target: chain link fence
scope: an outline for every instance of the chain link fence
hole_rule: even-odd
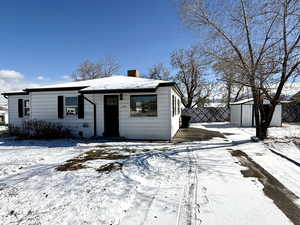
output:
[[[229,109],[226,107],[202,107],[200,108],[191,108],[187,109],[187,108],[183,110],[182,115],[190,116],[191,117],[191,121],[192,123],[199,122],[222,122],[229,121],[230,119],[230,109]]]
[[[210,122],[229,122],[230,120],[230,109],[226,107],[202,107],[198,108],[194,108],[184,109],[183,108],[182,115],[190,116],[191,118],[191,122],[193,123]],[[282,121],[285,122],[300,122],[300,104],[292,103],[288,103],[286,104],[282,104]]]

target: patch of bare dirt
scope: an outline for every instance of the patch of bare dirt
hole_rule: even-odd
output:
[[[176,134],[173,139],[173,142],[178,143],[183,142],[198,141],[202,141],[209,140],[213,138],[219,137],[220,138],[225,138],[225,136],[221,133],[217,131],[208,130],[200,128],[181,128]]]
[[[56,167],[57,172],[58,171],[72,171],[86,168],[90,168],[87,166],[83,165],[84,162],[101,159],[104,160],[123,160],[129,158],[129,155],[125,155],[121,150],[117,151],[114,149],[94,149],[96,150],[91,150],[84,153],[72,159],[68,160],[63,164]]]
[[[295,225],[300,225],[300,209],[294,202],[300,198],[297,196],[283,185],[283,184],[274,177],[252,159],[244,152],[239,150],[230,150],[231,155],[237,158],[242,166],[246,167],[248,169],[240,171],[244,177],[253,177],[257,178],[264,187],[263,190],[266,196],[273,200],[276,205]]]
[[[112,162],[114,163],[109,163],[102,166],[95,170],[98,172],[105,173],[109,173],[113,171],[120,170],[122,170],[123,164],[119,162]]]
[[[145,152],[152,151],[155,149],[148,148],[113,148],[109,148],[108,145],[98,145],[104,148],[100,149],[94,149],[83,153],[76,157],[66,161],[65,163],[56,167],[57,172],[58,171],[73,171],[81,169],[90,168],[90,167],[83,164],[84,163],[88,161],[97,160],[101,159],[102,160],[123,160],[127,159],[133,154],[143,153]],[[104,168],[100,167],[97,171],[99,170],[99,172],[103,170],[104,171],[106,170],[111,171],[109,167],[113,165],[113,168],[116,168],[114,163],[111,164],[106,164]],[[162,147],[164,148],[159,148],[155,150],[159,151],[164,151],[170,149],[166,147]]]

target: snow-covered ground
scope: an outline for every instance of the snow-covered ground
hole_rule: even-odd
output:
[[[217,138],[207,141],[176,144],[169,143],[135,142],[80,143],[73,140],[45,141],[19,141],[0,139],[0,224],[77,224],[85,224],[156,225],[204,225],[284,225],[293,224],[279,208],[263,193],[263,185],[255,178],[244,178],[240,171],[244,169],[230,153],[229,149],[238,149],[246,152],[297,195],[300,196],[300,187],[297,183],[300,179],[300,169],[296,166],[266,149],[264,143],[253,143],[248,141],[254,131],[250,128],[246,129],[235,128],[225,124],[194,124],[194,126],[225,132],[227,138]],[[99,159],[82,163],[88,168],[69,171],[57,171],[55,168],[69,160],[91,150],[97,151],[118,152],[126,158],[111,160]],[[123,165],[121,169],[98,173],[96,169],[113,161],[117,161]]]

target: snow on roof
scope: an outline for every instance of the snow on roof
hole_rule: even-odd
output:
[[[58,84],[52,85],[42,86],[34,88],[24,89],[31,91],[44,89],[67,88],[78,88],[84,91],[104,90],[131,89],[156,88],[159,84],[164,83],[171,83],[170,81],[156,80],[144,78],[132,77],[117,75],[113,75],[113,76],[95,79],[82,81],[78,81]]]
[[[164,83],[173,83],[169,81],[167,81],[150,79],[133,77],[123,76],[110,76],[112,77],[108,77],[100,79],[100,82],[96,82],[91,85],[88,87],[83,89],[82,91],[109,90],[128,89],[152,89],[156,88],[159,84]]]
[[[230,105],[236,105],[243,104],[253,101],[253,98],[248,98],[250,99],[246,99],[235,102],[230,103]]]
[[[253,101],[253,98],[249,98],[247,99],[246,99],[235,102],[230,103],[230,105],[236,105],[243,104]],[[281,101],[278,103],[290,103],[294,101],[292,101]],[[264,104],[269,104],[268,102],[270,101],[266,99],[264,99]]]

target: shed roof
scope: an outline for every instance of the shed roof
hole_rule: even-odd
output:
[[[248,103],[253,102],[253,98],[249,98],[247,99],[246,99],[235,102],[230,103],[230,105],[240,105]],[[270,101],[266,99],[264,99],[264,104],[270,104]],[[280,101],[279,104],[284,103],[289,103],[286,101]],[[288,101],[291,102],[293,101]]]
[[[248,98],[250,99],[246,99],[235,102],[230,103],[230,105],[236,105],[243,104],[253,101],[253,98]]]

